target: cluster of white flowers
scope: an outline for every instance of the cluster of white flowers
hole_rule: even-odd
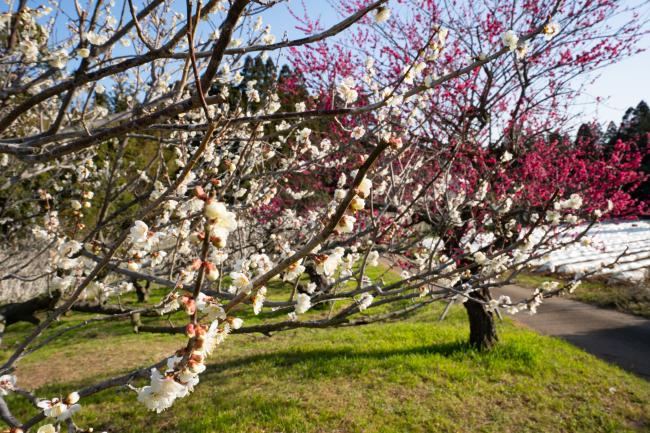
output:
[[[483,265],[488,262],[487,256],[483,252],[479,251],[478,251],[473,254],[474,261],[479,265]]]
[[[237,228],[237,224],[236,215],[232,212],[228,211],[225,204],[214,200],[208,199],[205,204],[204,209],[204,215],[211,221],[211,232],[210,239],[215,246],[221,248],[225,247],[226,245],[229,234]]]
[[[147,260],[151,267],[162,265],[168,253],[163,249],[175,241],[173,238],[167,238],[164,232],[153,232],[145,222],[140,220],[136,220],[130,229],[129,238],[133,245],[129,252],[129,259],[127,263],[127,268],[132,271],[138,271]]]
[[[187,336],[194,340],[191,353],[186,353],[184,349],[167,359],[167,367],[164,374],[155,368],[151,370],[150,385],[135,389],[138,395],[138,400],[151,410],[159,413],[172,406],[176,399],[188,396],[199,382],[199,376],[206,368],[205,363],[206,358],[211,355],[217,345],[221,344],[233,329],[238,329],[244,324],[240,318],[225,317],[223,313],[219,319],[214,319],[208,327],[190,324],[186,329]],[[206,305],[212,304],[204,299],[196,301],[196,309],[202,303]]]
[[[508,30],[502,34],[501,39],[503,45],[507,47],[510,51],[514,51],[518,59],[524,59],[529,50],[529,45],[527,41],[521,42],[518,35],[512,30]],[[559,33],[560,27],[558,23],[554,22],[548,22],[543,28],[541,33],[548,42],[555,37]]]
[[[350,104],[355,102],[358,98],[358,93],[356,89],[355,90],[356,85],[352,77],[347,77],[341,82],[337,88],[337,92],[346,104]]]
[[[14,391],[16,382],[16,377],[13,375],[2,375],[0,378],[0,396],[7,396],[10,392]]]
[[[305,270],[305,266],[301,264],[304,260],[300,259],[287,267],[283,276],[283,281],[294,281],[302,275]],[[291,256],[294,252],[290,250],[289,252]]]
[[[573,193],[568,199],[564,200],[554,203],[554,209],[558,210],[563,209],[570,209],[577,210],[581,208],[583,204],[583,199],[579,194]]]
[[[89,43],[93,45],[97,45],[98,46],[103,44],[107,41],[107,37],[104,35],[91,31],[86,33],[86,38]]]
[[[314,257],[314,261],[315,267],[317,273],[324,276],[329,277],[333,276],[340,264],[345,252],[344,248],[338,246],[332,253],[328,254],[319,254]]]
[[[562,216],[560,212],[549,210],[546,214],[546,221],[550,223],[551,225],[555,226],[560,224]]]
[[[370,267],[375,267],[379,266],[379,256],[380,258],[379,252],[373,250],[368,253],[367,258],[367,265],[372,266]]]
[[[51,53],[48,62],[53,68],[60,69],[64,69],[67,64],[69,58],[67,53],[64,49],[60,49]]]
[[[171,369],[169,374],[162,375],[157,369],[151,369],[150,385],[137,390],[138,394],[138,400],[145,405],[148,409],[159,413],[172,406],[175,400],[187,396],[198,382],[198,374],[205,369],[205,365],[201,364],[202,368],[186,369],[178,375],[178,381],[173,374],[173,369]],[[176,357],[168,359],[176,361]]]
[[[42,400],[37,403],[38,407],[42,409],[45,416],[47,417],[54,418],[58,421],[63,421],[68,419],[81,409],[81,406],[77,403],[79,400],[79,394],[75,392],[71,393],[64,399],[54,398],[50,400]]]
[[[311,301],[309,294],[301,293],[300,292],[297,296],[296,300],[295,311],[296,314],[302,314],[309,310],[312,306]]]
[[[358,307],[359,311],[363,311],[367,309],[372,303],[374,299],[372,295],[368,293],[363,293],[358,302]]]
[[[517,48],[519,40],[519,38],[516,33],[512,30],[507,30],[501,37],[503,45],[507,47],[511,51],[515,51]]]

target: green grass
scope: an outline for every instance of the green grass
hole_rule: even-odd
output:
[[[650,384],[561,341],[541,336],[504,321],[499,327],[501,341],[494,351],[479,354],[465,345],[468,331],[463,308],[454,308],[445,323],[437,322],[440,306],[400,322],[370,325],[357,328],[291,331],[268,337],[248,335],[232,336],[210,359],[208,370],[201,375],[201,383],[190,397],[177,401],[173,408],[158,415],[147,411],[136,400],[134,393],[124,388],[108,390],[81,401],[83,409],[75,418],[77,425],[112,432],[475,432],[650,432]],[[183,344],[182,336],[130,335],[128,324],[112,323],[102,328],[94,326],[25,358],[18,371],[19,380],[39,387],[37,394],[46,398],[66,393],[100,378],[138,366],[145,359],[156,360]],[[35,411],[12,397],[8,400],[21,420],[33,415]],[[11,346],[27,327],[11,328],[6,343]],[[63,322],[78,320],[71,316]]]
[[[650,319],[650,287],[641,283],[633,285],[629,284],[615,284],[597,280],[591,280],[589,281],[584,281],[569,298],[572,299],[606,308],[615,309],[619,311],[644,317]],[[517,283],[530,287],[538,287],[543,282],[552,280],[561,281],[561,278],[536,274],[522,274],[517,277]]]

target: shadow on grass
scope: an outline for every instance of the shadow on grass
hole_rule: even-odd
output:
[[[207,373],[217,375],[253,364],[282,368],[295,367],[309,370],[310,376],[343,375],[352,371],[373,368],[373,364],[385,362],[389,365],[395,362],[402,362],[416,365],[420,362],[427,366],[431,365],[432,358],[446,358],[456,362],[471,361],[472,366],[492,367],[496,365],[510,370],[523,371],[534,366],[538,366],[538,357],[535,351],[524,346],[507,342],[501,344],[491,351],[478,351],[464,341],[453,341],[423,346],[389,349],[371,349],[350,347],[325,349],[313,348],[284,350],[248,355],[211,365]]]

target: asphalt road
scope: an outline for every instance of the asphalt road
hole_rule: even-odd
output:
[[[560,337],[598,357],[621,367],[640,376],[650,380],[650,320],[622,313],[559,297],[547,299],[538,309],[538,313],[532,316],[526,313],[520,313],[511,317],[541,334]],[[507,286],[496,290],[498,295],[505,294],[515,301],[531,296],[531,290],[516,286]]]

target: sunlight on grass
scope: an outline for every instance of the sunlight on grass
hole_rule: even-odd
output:
[[[603,432],[646,431],[650,426],[650,387],[648,383],[601,361],[559,340],[538,335],[505,322],[499,325],[501,341],[495,350],[483,354],[467,347],[466,317],[462,308],[454,308],[445,323],[436,322],[441,306],[405,321],[334,330],[302,330],[285,332],[269,338],[255,335],[233,335],[211,359],[211,363],[191,397],[178,401],[173,408],[159,415],[149,413],[136,401],[134,393],[124,389],[106,391],[82,401],[83,409],[77,418],[79,426],[93,426],[96,431],[199,432],[470,432]],[[129,335],[126,324],[111,324],[110,333],[119,333],[115,356],[98,368],[97,356],[102,355],[108,334],[90,330],[69,339],[81,349],[58,346],[26,359],[24,368],[44,367],[57,382],[40,388],[38,394],[44,396],[63,394],[107,374],[102,368],[127,370],[124,359],[134,361],[133,354],[149,355],[152,361],[172,352],[183,340],[181,336]],[[61,353],[72,369],[46,369]],[[25,419],[35,411],[23,405],[15,414]]]

